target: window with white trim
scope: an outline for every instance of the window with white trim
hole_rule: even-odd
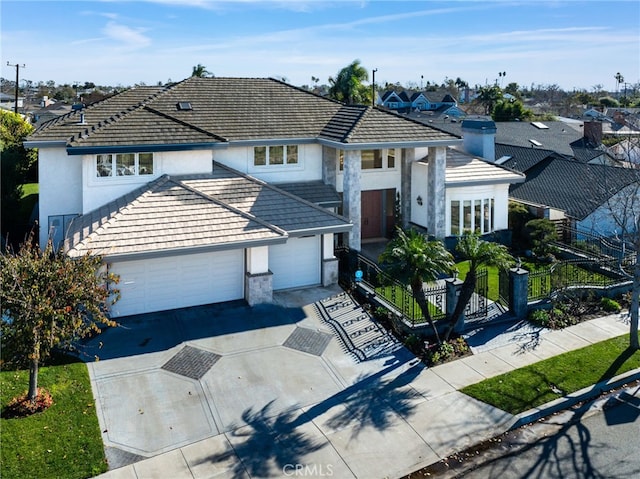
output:
[[[254,147],[254,166],[280,165],[293,165],[298,164],[298,145],[272,145],[270,146],[258,146]]]
[[[124,177],[133,176],[152,175],[154,171],[153,153],[120,153],[114,154],[111,153],[107,154],[98,154],[96,157],[96,177]]]
[[[450,235],[458,236],[468,232],[475,232],[481,234],[486,234],[494,231],[494,218],[495,200],[491,198],[484,199],[464,200],[452,200],[449,207],[450,215]]]
[[[384,169],[386,168],[391,169],[395,168],[396,149],[383,149],[379,150],[361,150],[361,170]],[[345,155],[344,150],[339,150],[338,158],[339,168],[340,172],[344,170],[344,159]]]

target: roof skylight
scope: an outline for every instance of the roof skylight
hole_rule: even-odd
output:
[[[193,109],[191,103],[186,101],[181,101],[176,104],[177,109],[180,111],[189,111]]]
[[[534,139],[529,139],[528,141],[534,146],[541,147],[542,145],[542,143]]]
[[[535,121],[530,123],[535,127],[539,129],[548,129],[550,128],[546,125],[544,123]]]

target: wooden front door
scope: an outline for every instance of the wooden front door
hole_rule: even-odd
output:
[[[361,191],[361,238],[363,239],[376,238],[384,236],[382,229],[382,190],[374,190],[370,191]]]

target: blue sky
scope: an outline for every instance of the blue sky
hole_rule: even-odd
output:
[[[310,84],[313,75],[322,83],[356,58],[369,70],[377,67],[376,82],[441,82],[446,78],[461,78],[473,85],[496,81],[499,72],[507,72],[502,84],[514,81],[521,85],[556,84],[567,90],[578,88],[591,91],[596,84],[614,91],[616,72],[621,72],[628,83],[640,83],[640,1],[569,1],[555,0],[519,1],[493,0],[471,1],[269,1],[158,0],[136,1],[58,1],[2,0],[0,7],[2,77],[15,78],[15,69],[7,66],[7,62],[27,64],[20,77],[34,81],[53,80],[57,83],[91,82],[108,85],[154,84],[189,77],[193,66],[200,63],[217,76],[282,77],[294,85]]]

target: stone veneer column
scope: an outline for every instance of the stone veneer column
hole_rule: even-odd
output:
[[[411,194],[412,196],[411,186],[412,164],[415,160],[415,148],[408,149],[402,148],[401,179],[400,205],[402,217],[402,227],[407,228],[411,220]]]
[[[427,199],[428,212],[427,225],[428,233],[433,236],[440,239],[444,238],[446,235],[445,225],[446,226],[445,182],[446,176],[446,147],[429,147],[428,154],[428,159],[427,184],[428,188]]]
[[[322,146],[322,179],[323,183],[335,187],[336,185],[337,163],[337,150],[333,148],[326,146]]]
[[[528,308],[528,281],[529,273],[527,270],[520,268],[512,268],[509,272],[509,311],[517,318],[524,318],[527,316]]]
[[[360,251],[361,247],[361,186],[360,182],[361,176],[361,151],[345,150],[343,182],[343,215],[349,219],[354,226],[348,236],[348,246],[352,249]]]
[[[273,299],[273,289],[272,280],[273,274],[268,268],[268,258],[269,250],[268,246],[260,246],[262,247],[247,248],[246,253],[245,293],[245,299],[250,306],[266,303],[271,303]]]

